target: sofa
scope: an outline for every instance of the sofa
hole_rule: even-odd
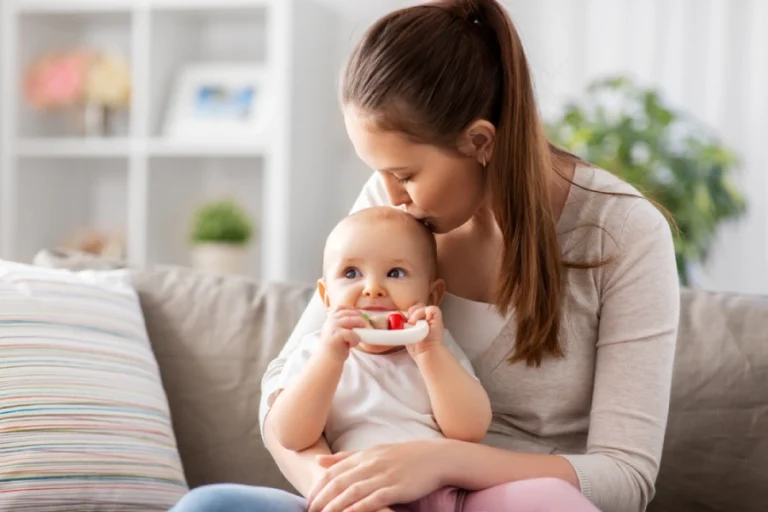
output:
[[[131,281],[138,293],[151,345],[158,363],[186,480],[190,487],[217,482],[234,482],[291,489],[262,445],[258,420],[261,375],[281,348],[315,290],[310,283],[263,283],[241,276],[212,274],[185,268],[158,267],[130,270]],[[768,510],[768,297],[745,296],[684,289],[669,421],[656,495],[648,510],[652,512],[713,511],[754,512]],[[86,261],[54,253],[42,253],[36,261],[41,265],[72,268],[112,268],[120,262]]]

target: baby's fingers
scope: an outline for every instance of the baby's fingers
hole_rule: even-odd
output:
[[[417,303],[410,307],[406,313],[408,319],[410,320],[412,314],[417,310],[425,308],[425,304],[421,303]]]
[[[360,339],[359,335],[350,329],[343,329],[339,332],[339,336],[348,344],[350,348],[354,347],[360,343]]]
[[[408,324],[414,324],[418,321],[426,318],[426,308],[422,307],[411,312],[409,309],[408,320]]]
[[[440,321],[442,317],[440,309],[436,306],[430,306],[426,308],[426,319],[429,323],[434,320]]]
[[[346,329],[359,328],[364,328],[369,327],[368,323],[362,315],[358,312],[347,312],[337,315],[336,318],[337,324],[341,327]]]

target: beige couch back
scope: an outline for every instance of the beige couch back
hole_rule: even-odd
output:
[[[134,281],[140,295],[149,333],[159,361],[189,485],[194,486],[215,482],[236,482],[290,488],[261,444],[258,423],[260,378],[269,361],[276,356],[314,290],[305,285],[260,285],[246,278],[212,276],[189,270],[169,270],[134,271]],[[682,297],[682,317],[674,377],[672,404],[657,496],[648,510],[655,512],[704,511],[763,511],[768,504],[768,299],[685,291]]]
[[[209,275],[190,270],[169,269],[133,272],[133,281],[139,294],[149,335],[159,364],[188,484],[192,487],[215,482],[233,482],[282,488],[292,490],[263,446],[259,430],[260,381],[268,363],[277,355],[314,291],[308,287],[283,284],[260,285],[245,278]]]

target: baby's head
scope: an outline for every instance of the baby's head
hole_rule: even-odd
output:
[[[327,308],[342,305],[368,310],[403,311],[420,302],[429,305],[438,305],[444,293],[444,282],[437,277],[437,256],[434,236],[426,226],[404,211],[390,207],[374,207],[361,210],[345,218],[333,229],[326,242],[323,266],[323,277],[318,283],[318,291]]]

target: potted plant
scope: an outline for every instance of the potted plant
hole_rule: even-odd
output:
[[[228,199],[207,202],[199,207],[195,213],[191,235],[191,241],[193,246],[192,257],[192,262],[195,267],[218,272],[233,273],[243,273],[245,266],[247,247],[252,238],[254,229],[248,213],[235,201]]]
[[[568,104],[561,115],[546,127],[552,142],[631,183],[643,194],[659,203],[671,214],[678,228],[678,235],[674,240],[679,277],[682,285],[691,285],[692,267],[705,263],[719,226],[727,220],[736,218],[745,212],[745,200],[732,181],[738,158],[698,122],[668,106],[656,90],[639,87],[626,77],[619,76],[597,80],[588,87],[586,96],[582,101]]]

